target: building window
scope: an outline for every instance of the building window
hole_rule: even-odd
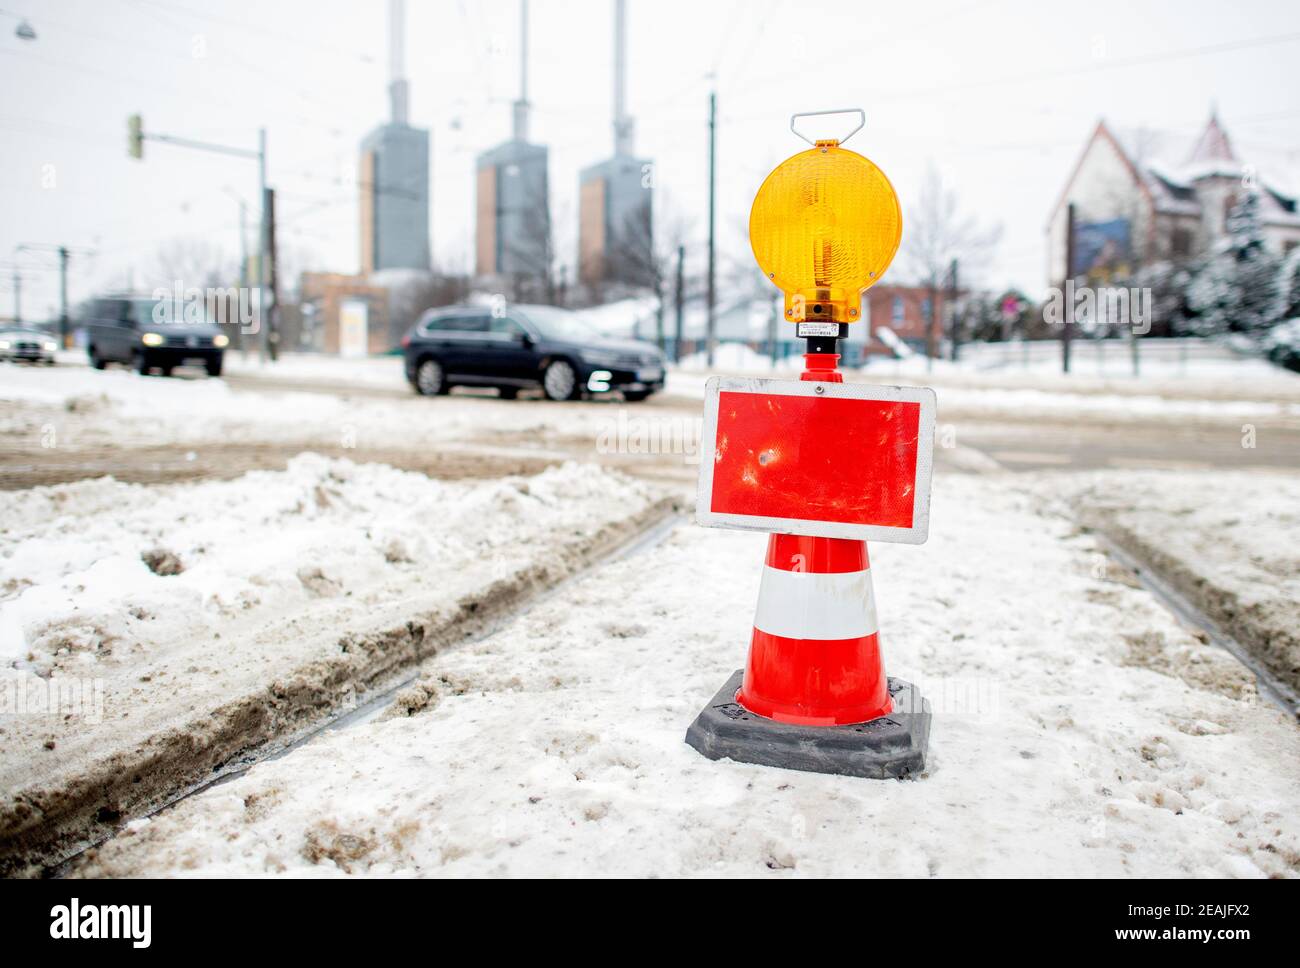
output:
[[[1175,257],[1185,257],[1191,255],[1192,247],[1192,234],[1187,228],[1175,228],[1172,233],[1171,238],[1171,255]]]
[[[904,302],[901,296],[893,296],[891,312],[891,317],[893,324],[900,325],[904,322],[905,314]]]
[[[928,297],[923,300],[922,307],[922,316],[923,320],[928,321],[932,320],[931,311],[931,299]]]

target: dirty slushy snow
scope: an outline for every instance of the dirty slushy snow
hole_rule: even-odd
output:
[[[925,547],[872,546],[872,561],[887,670],[917,683],[936,707],[928,768],[916,781],[873,781],[707,761],[683,743],[684,729],[729,673],[743,663],[762,558],[763,536],[680,526],[661,546],[587,574],[484,640],[439,655],[384,719],[331,733],[131,828],[77,864],[79,875],[338,874],[965,875],[1294,876],[1300,869],[1300,736],[1280,712],[1258,700],[1250,677],[1234,660],[1199,641],[1035,496],[1007,478],[952,476],[936,480],[932,537]]]
[[[307,455],[295,457],[285,471],[255,471],[233,480],[148,487],[101,479],[0,494],[0,701],[0,744],[0,869],[23,869],[57,841],[60,850],[111,833],[117,819],[139,815],[269,742],[281,742],[408,674],[425,658],[631,537],[672,504],[661,489],[593,465],[565,464],[536,475],[483,482],[445,482],[385,466]]]

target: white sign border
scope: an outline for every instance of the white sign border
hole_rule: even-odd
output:
[[[936,393],[929,387],[882,386],[869,384],[714,376],[706,382],[695,520],[700,526],[764,532],[922,545],[928,540],[930,500],[937,405]],[[920,405],[916,482],[913,498],[913,525],[909,528],[828,522],[712,512],[711,504],[720,393],[724,391],[761,394],[916,403]]]

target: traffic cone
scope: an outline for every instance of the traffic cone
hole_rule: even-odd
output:
[[[879,778],[902,778],[924,770],[931,718],[931,707],[912,684],[884,675],[867,549],[865,541],[773,533],[769,538],[746,668],[735,672],[687,730],[686,742],[707,757],[817,772]],[[802,380],[842,383],[835,353],[807,352]]]
[[[778,722],[809,726],[829,726],[864,723],[890,713],[892,706],[880,652],[876,613],[865,541],[775,534],[769,538],[747,664],[736,701],[745,709]]]

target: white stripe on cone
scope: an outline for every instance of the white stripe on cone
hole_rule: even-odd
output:
[[[823,640],[865,637],[877,632],[877,622],[870,570],[841,573],[794,572],[764,566],[754,626],[769,634],[786,638]]]

